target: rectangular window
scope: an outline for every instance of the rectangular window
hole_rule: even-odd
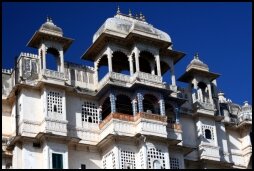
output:
[[[52,153],[52,168],[55,169],[63,169],[63,155],[61,154]]]
[[[170,157],[170,169],[180,169],[179,159],[178,158]]]
[[[86,165],[85,164],[81,164],[81,169],[86,169]]]

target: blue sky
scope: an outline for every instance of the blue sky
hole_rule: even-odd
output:
[[[136,2],[128,3],[121,2],[103,3],[99,2],[93,3],[69,3],[65,2],[59,3],[29,3],[31,2],[21,3],[2,3],[2,68],[9,68],[13,67],[14,61],[14,57],[22,52],[37,53],[37,50],[25,46],[34,33],[46,20],[46,16],[51,16],[55,24],[63,29],[65,36],[75,39],[72,45],[65,55],[65,60],[82,64],[92,64],[80,59],[81,55],[85,52],[92,42],[92,36],[104,22],[108,17],[114,17],[118,4],[122,13],[128,14],[130,8],[133,14],[142,12],[146,17],[147,22],[159,29],[166,32],[170,35],[173,42],[173,49],[181,51],[187,54],[175,67],[176,78],[179,78],[185,71],[186,67],[193,58],[194,52],[199,52],[200,59],[209,66],[210,71],[222,74],[217,80],[218,88],[224,92],[232,101],[241,104],[246,100],[252,103],[252,51],[251,47],[252,37],[252,26],[251,3],[242,3],[238,2],[226,3],[219,2],[215,3],[200,2],[196,3],[185,3],[187,2],[174,3],[170,2],[156,3],[149,2],[143,3]],[[177,85],[186,86],[186,84],[177,82]]]

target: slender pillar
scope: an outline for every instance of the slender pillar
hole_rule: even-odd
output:
[[[155,75],[155,65],[153,64],[151,64],[151,74],[154,75]]]
[[[94,81],[97,86],[98,82],[98,68],[96,63],[95,62],[95,66],[94,69],[95,67],[95,71],[94,74],[95,72],[94,77]],[[85,72],[84,74],[86,74]],[[84,77],[83,76],[83,78],[84,78]],[[85,80],[84,81],[85,83]],[[87,82],[88,82],[88,81],[87,80]]]
[[[140,53],[137,47],[135,47],[134,50],[135,58],[136,72],[139,72],[140,71],[139,64],[139,53]]]
[[[159,102],[160,106],[160,115],[165,116],[165,102],[163,97],[161,94]]]
[[[176,123],[179,124],[179,107],[177,107],[179,106],[175,107],[175,113]]]
[[[42,55],[43,65],[43,69],[46,69],[46,55],[47,51],[45,46],[43,43],[42,47],[43,51],[42,49]]]
[[[143,112],[143,98],[144,100],[143,93],[142,92],[138,92],[137,94],[138,102],[138,108],[139,112]]]
[[[113,71],[112,66],[112,52],[110,48],[108,46],[107,51],[108,65],[109,72],[112,72]]]
[[[61,50],[60,52],[59,50],[60,56],[60,65],[59,63],[60,67],[59,70],[60,72],[64,72],[64,57],[63,50]]]
[[[176,86],[175,74],[174,73],[174,68],[172,66],[171,72],[171,76],[172,86]]]
[[[116,104],[115,100],[116,102],[116,97],[114,92],[112,92],[114,91],[110,92],[110,96],[109,94],[110,98],[111,112],[111,113],[115,113],[116,111]]]
[[[99,122],[103,121],[102,120],[102,106],[100,105],[98,109]]]
[[[133,116],[135,116],[137,112],[137,100],[135,98],[132,102],[132,103]]]
[[[206,86],[208,87],[209,99],[210,103],[214,104],[213,103],[212,95],[211,88],[211,84],[210,83]]]
[[[129,60],[130,74],[132,77],[133,73],[133,62],[132,55],[130,55],[128,60]]]
[[[160,76],[161,76],[161,71],[160,62],[160,58],[158,54],[156,56],[155,54],[157,68],[157,75]]]

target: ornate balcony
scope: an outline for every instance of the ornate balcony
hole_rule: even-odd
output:
[[[162,77],[160,76],[154,75],[147,73],[141,72],[137,72],[133,75],[132,76],[114,72],[109,72],[101,79],[98,85],[98,90],[102,89],[108,82],[110,82],[114,84],[123,86],[127,87],[131,87],[135,82],[139,82],[144,84],[158,87],[159,86],[161,88],[165,87],[162,83]]]
[[[180,142],[182,139],[182,135],[181,126],[178,124],[172,124],[167,126],[167,118],[168,117],[155,114],[150,114],[142,112],[143,113],[138,113],[134,116],[120,113],[112,113],[107,116],[100,124],[99,127],[101,131],[100,138],[101,140],[107,136],[108,135],[113,133],[113,134],[129,136],[135,136],[136,134],[140,134],[156,136],[167,138],[173,142]]]
[[[47,78],[55,79],[58,80],[65,81],[69,78],[66,78],[64,73],[52,70],[47,69],[43,69],[45,70],[42,70],[42,76],[46,77]]]

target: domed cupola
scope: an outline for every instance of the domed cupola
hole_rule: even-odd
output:
[[[210,71],[209,70],[208,65],[202,62],[199,58],[198,53],[196,53],[193,60],[192,60],[188,66],[187,65],[186,71],[188,71],[193,68],[197,69],[198,70]]]
[[[252,106],[248,104],[248,101],[245,101],[243,106],[242,107],[242,113],[248,113],[246,114],[251,113],[252,113]]]
[[[63,32],[61,28],[56,26],[53,22],[51,18],[47,18],[47,21],[43,24],[42,25],[39,30],[40,31],[46,33],[55,35],[63,37],[61,36],[63,36]]]

